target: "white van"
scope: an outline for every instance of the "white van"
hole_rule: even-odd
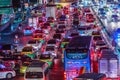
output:
[[[25,80],[44,80],[46,77],[48,70],[49,65],[48,64],[47,62],[39,61],[40,60],[36,60],[34,61],[28,66],[24,75]]]

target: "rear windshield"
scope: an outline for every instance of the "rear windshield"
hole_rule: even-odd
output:
[[[34,78],[32,79],[37,78],[43,78],[43,73],[41,72],[26,72],[26,78],[32,78],[30,79]]]

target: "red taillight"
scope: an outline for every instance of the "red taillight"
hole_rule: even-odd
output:
[[[99,53],[98,56],[99,58],[103,55]]]
[[[66,72],[64,72],[64,79],[66,80]]]

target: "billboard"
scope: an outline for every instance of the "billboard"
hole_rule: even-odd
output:
[[[11,6],[11,0],[0,0],[0,7]]]

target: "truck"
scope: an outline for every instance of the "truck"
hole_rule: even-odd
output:
[[[117,78],[118,76],[119,66],[119,62],[118,58],[116,54],[114,54],[114,51],[109,49],[104,49],[106,50],[102,50],[101,54],[102,52],[102,55],[98,62],[99,68],[98,67],[99,71],[98,69],[99,73],[103,73],[106,74],[106,77],[111,78]]]
[[[46,16],[47,18],[50,17],[54,17],[52,18],[56,19],[56,5],[52,4],[48,4],[47,6],[46,4]]]

